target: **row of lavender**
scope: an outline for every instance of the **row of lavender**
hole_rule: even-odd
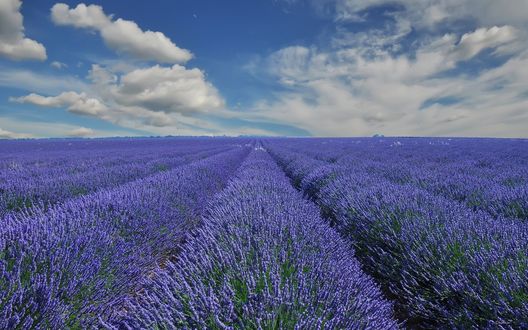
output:
[[[229,146],[232,140],[216,145],[212,144],[208,147],[217,150],[211,157],[127,183],[68,200],[45,209],[37,206],[29,212],[8,213],[3,219],[0,234],[0,328],[86,328],[95,322],[98,316],[122,297],[135,292],[141,279],[151,275],[152,269],[175,253],[185,239],[188,231],[199,223],[201,212],[210,197],[222,189],[248,152],[249,148],[241,146]],[[196,149],[197,153],[208,148],[202,146]]]
[[[154,142],[147,140],[140,140],[129,142],[118,140],[102,141],[94,140],[90,141],[56,141],[45,143],[41,141],[27,142],[23,144],[19,141],[5,141],[0,144],[2,151],[0,158],[0,216],[25,209],[34,205],[48,206],[81,195],[120,184],[163,171],[227,150],[230,146],[223,140],[212,140],[207,143],[184,140],[165,140]],[[33,150],[39,144],[41,149]]]
[[[342,140],[339,152],[330,158],[332,143],[320,150],[319,160],[307,155],[314,151],[314,145],[304,140],[277,140],[268,142],[267,147],[299,188],[318,203],[327,217],[342,236],[352,242],[364,269],[380,283],[387,295],[395,301],[398,315],[411,326],[468,328],[473,327],[508,328],[528,328],[528,228],[522,213],[492,212],[484,207],[472,207],[447,193],[430,187],[427,181],[400,180],[407,171],[406,161],[416,158],[415,164],[420,164],[432,182],[451,181],[450,177],[459,175],[454,164],[450,164],[448,151],[462,149],[468,158],[477,153],[480,158],[466,161],[487,164],[482,172],[474,165],[468,169],[471,183],[479,180],[479,173],[492,171],[495,154],[486,152],[486,140],[437,140],[447,143],[425,146],[426,140],[417,140],[421,145],[404,150],[399,140],[384,139],[385,143],[362,140]],[[501,177],[515,178],[519,183],[513,186],[526,188],[526,169],[522,169],[528,158],[526,141],[492,141],[491,146],[498,144],[492,151],[507,150],[514,153],[504,157],[498,164],[498,177],[501,170],[514,169]],[[483,190],[493,179],[484,177]],[[455,141],[456,148],[445,147],[450,142]],[[434,160],[438,166],[425,166]],[[448,171],[442,168],[441,163],[447,163]],[[343,148],[348,150],[343,158]],[[455,158],[463,158],[462,152]],[[292,150],[306,150],[299,153]]]
[[[278,143],[284,147],[302,151],[313,158],[345,166],[349,164],[397,183],[413,185],[433,193],[458,201],[475,210],[483,210],[495,217],[503,216],[528,221],[528,140],[476,139],[385,139],[341,139],[301,140],[293,144],[283,140]]]
[[[97,168],[105,168],[140,161],[145,162],[154,161],[176,155],[186,153],[186,151],[212,147],[216,145],[210,141],[204,144],[199,142],[191,143],[185,139],[160,139],[156,141],[141,139],[130,140],[112,139],[94,140],[53,140],[15,141],[5,140],[0,142],[2,153],[0,153],[0,183],[4,184],[7,179],[16,174],[23,179],[30,181],[50,176],[59,177],[67,174],[71,175],[86,171],[91,171]],[[224,140],[219,145],[226,145]]]
[[[177,260],[169,262],[152,277],[144,279],[142,295],[128,297],[109,319],[101,319],[101,324],[108,329],[393,329],[399,327],[392,317],[392,306],[382,298],[379,290],[372,280],[363,273],[348,244],[320,218],[319,211],[315,205],[303,199],[268,154],[260,148],[255,148],[226,189],[219,193],[207,209],[203,224],[185,244]]]

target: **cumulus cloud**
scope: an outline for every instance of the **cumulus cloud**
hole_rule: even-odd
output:
[[[184,63],[191,59],[193,55],[190,51],[178,47],[166,36],[162,33],[148,30],[144,32],[135,22],[119,18],[115,21],[112,15],[105,14],[102,7],[97,5],[86,5],[82,3],[73,8],[63,3],[56,3],[51,10],[51,15],[52,19],[55,24],[98,31],[108,47],[120,53],[127,54],[140,59],[148,60],[152,60],[164,63]]]
[[[20,12],[21,4],[22,4],[20,0],[4,0],[0,2],[0,56],[15,60],[45,60],[47,57],[45,47],[40,43],[34,40],[27,38],[24,33],[23,21],[23,17]]]
[[[99,65],[93,65],[88,75],[91,84],[86,92],[63,92],[55,96],[45,96],[34,93],[19,97],[9,98],[13,102],[31,104],[46,107],[64,107],[70,112],[77,114],[96,117],[110,122],[128,127],[139,127],[143,124],[154,128],[167,127],[178,127],[178,125],[196,125],[192,121],[192,117],[198,114],[203,114],[220,111],[224,106],[224,101],[214,86],[207,81],[204,73],[198,69],[188,69],[176,64],[170,67],[156,66],[141,68],[136,68],[126,73],[115,73]]]
[[[128,72],[118,75],[99,65],[93,65],[88,77],[92,82],[92,89],[108,104],[112,104],[127,108],[141,109],[155,113],[166,114],[175,113],[184,114],[207,113],[211,111],[220,109],[226,104],[216,88],[206,80],[205,74],[197,68],[191,69],[176,64],[170,67],[166,67],[158,65],[144,68],[135,68]]]
[[[67,132],[66,135],[72,137],[84,137],[93,136],[95,132],[94,131],[94,130],[89,128],[83,127],[78,127],[80,128],[76,128]]]
[[[175,65],[171,67],[162,67],[157,65],[144,69],[137,69],[122,76],[119,84],[112,85],[112,95],[117,103],[124,105],[135,105],[144,107],[153,111],[187,113],[191,113],[199,111],[206,111],[222,107],[224,103],[217,91],[210,83],[206,81],[203,72],[198,69],[187,69],[179,65]]]
[[[0,70],[0,84],[10,85],[15,81],[16,85],[33,92],[27,95],[9,98],[11,102],[35,105],[45,107],[65,108],[68,112],[98,118],[125,127],[139,129],[151,129],[158,132],[166,130],[189,132],[189,128],[204,127],[205,131],[214,129],[206,121],[196,120],[196,116],[222,112],[225,102],[215,87],[210,83],[202,70],[195,68],[187,68],[181,65],[193,57],[191,52],[177,47],[164,33],[143,30],[133,21],[124,20],[105,13],[101,6],[80,4],[73,8],[59,2],[51,8],[51,18],[55,24],[85,29],[99,33],[108,47],[119,53],[130,55],[134,58],[172,64],[168,66],[159,64],[150,66],[124,60],[106,61],[106,65],[93,64],[89,71],[86,82],[66,76],[52,78],[29,71],[11,69],[7,71]],[[66,68],[66,64],[55,61],[49,64],[56,69]]]

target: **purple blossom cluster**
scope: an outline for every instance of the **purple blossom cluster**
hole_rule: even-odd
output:
[[[526,165],[528,158],[527,145],[524,141],[502,142],[491,141],[489,147],[483,139],[481,147],[473,140],[464,141],[454,140],[457,147],[449,148],[444,144],[432,146],[427,139],[410,139],[394,148],[394,144],[376,141],[344,140],[339,143],[341,149],[337,154],[327,150],[314,157],[314,146],[306,141],[270,141],[266,145],[293,182],[320,206],[325,216],[339,233],[353,244],[357,256],[366,272],[374,277],[384,290],[386,296],[394,300],[397,314],[409,327],[432,328],[465,328],[516,329],[528,327],[528,228],[522,213],[492,212],[486,207],[470,207],[464,199],[455,198],[450,192],[457,189],[437,190],[437,186],[447,186],[462,174],[468,177],[467,186],[457,185],[469,195],[474,193],[471,188],[481,184],[483,192],[491,181],[500,185],[505,178],[518,182],[510,186],[510,194],[515,195],[519,186],[526,190]],[[499,149],[508,151],[496,165],[510,170],[506,173],[491,175]],[[474,163],[468,168],[451,164],[450,156]],[[494,201],[507,209],[509,201],[495,197]],[[451,155],[446,152],[463,148],[460,155]],[[526,198],[516,194],[522,202],[520,208],[526,205]],[[410,143],[409,151],[401,146]],[[501,185],[506,192],[509,186]]]
[[[284,174],[262,148],[257,148],[246,160],[225,189],[217,195],[205,212],[203,224],[185,244],[177,260],[167,262],[154,276],[143,281],[142,294],[130,297],[111,321],[101,321],[104,326],[111,329],[361,329],[395,329],[399,327],[392,317],[392,306],[382,296],[376,284],[361,270],[361,266],[353,256],[353,249],[331,228],[320,217],[318,208],[306,200],[293,188]]]
[[[225,141],[218,145],[212,144],[216,151],[211,156],[171,170],[161,172],[120,185],[68,200],[47,208],[34,207],[29,211],[7,214],[2,220],[0,231],[0,328],[7,329],[51,328],[56,329],[89,327],[122,297],[135,292],[141,279],[150,276],[155,267],[177,253],[189,230],[200,224],[200,215],[210,197],[222,189],[250,150],[246,147],[231,146]],[[196,150],[197,154],[206,149],[202,146]]]

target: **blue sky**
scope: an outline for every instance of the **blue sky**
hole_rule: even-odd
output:
[[[473,136],[528,137],[528,1],[512,0],[504,3],[488,0],[364,0],[160,1],[109,1],[73,2],[0,0],[0,137],[37,137],[143,135],[219,135],[366,136],[375,134],[415,136]]]

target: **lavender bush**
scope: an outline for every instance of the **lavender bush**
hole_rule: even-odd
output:
[[[412,326],[469,328],[473,327],[506,328],[522,328],[528,326],[528,258],[526,252],[528,248],[528,229],[525,223],[502,217],[492,217],[489,213],[469,208],[456,201],[433,195],[424,190],[408,184],[397,184],[381,176],[362,163],[331,164],[280,148],[273,148],[273,153],[295,182],[320,205],[339,232],[353,243],[358,257],[368,273],[373,275],[384,288],[386,293],[397,302],[398,314]]]
[[[141,148],[124,148],[115,151],[107,145],[100,150],[76,151],[63,151],[58,154],[51,152],[42,155],[38,153],[22,154],[14,152],[0,159],[0,166],[6,166],[0,175],[0,217],[8,213],[18,212],[34,205],[48,206],[101,189],[108,188],[163,171],[228,150],[229,145],[212,145],[208,143],[197,145],[173,144],[163,143],[153,148],[146,148],[140,143]],[[68,146],[65,142],[63,148]]]
[[[34,209],[31,213],[10,214],[3,221],[0,236],[0,328],[63,327],[86,327],[116,299],[136,288],[136,283],[160,262],[176,251],[185,238],[187,231],[198,224],[200,212],[210,196],[221,189],[247,153],[247,148],[235,148],[201,161],[129,183],[111,190],[106,190],[78,198],[45,210]]]
[[[243,164],[236,177],[209,207],[203,225],[185,246],[178,260],[170,263],[154,277],[144,283],[144,293],[137,298],[129,299],[114,324],[104,323],[108,328],[211,329],[394,329],[399,325],[391,318],[392,306],[382,298],[379,290],[370,278],[363,273],[359,264],[352,256],[353,252],[320,217],[316,206],[302,199],[265,151],[254,151]]]

